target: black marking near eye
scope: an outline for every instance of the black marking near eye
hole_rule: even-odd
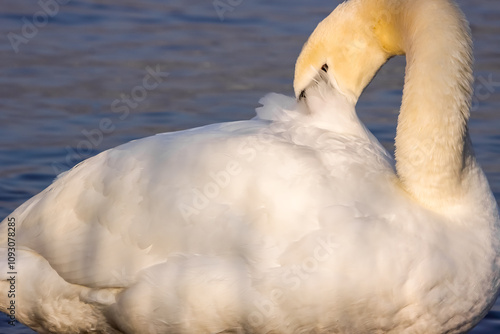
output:
[[[298,100],[299,98],[299,101],[304,99],[306,98],[306,94],[305,90],[302,90],[300,94]]]
[[[328,68],[329,68],[327,64],[324,64],[321,69],[322,70],[325,72],[328,72]]]

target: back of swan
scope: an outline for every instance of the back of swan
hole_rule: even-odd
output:
[[[473,327],[491,307],[500,288],[498,209],[487,182],[472,153],[467,128],[472,76],[471,40],[467,24],[460,10],[450,0],[350,0],[339,7],[317,27],[298,58],[294,85],[298,100],[273,94],[266,97],[253,120],[218,124],[137,140],[99,154],[60,176],[52,185],[17,209],[0,226],[0,291],[8,291],[11,270],[16,270],[16,319],[43,333],[304,333],[462,333]],[[396,163],[358,119],[354,107],[361,92],[388,58],[406,53],[407,73],[396,142]],[[16,268],[9,268],[9,226],[13,221],[16,229]],[[0,293],[0,311],[9,312],[11,297]]]

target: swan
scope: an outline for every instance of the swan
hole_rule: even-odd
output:
[[[41,333],[464,333],[482,319],[497,297],[500,281],[498,208],[487,181],[473,155],[467,126],[472,88],[472,63],[471,38],[465,17],[452,0],[350,0],[338,6],[313,32],[296,62],[294,85],[296,99],[272,93],[263,98],[255,119],[213,125],[141,139],[113,148],[85,161],[59,176],[49,187],[20,206],[0,224],[0,310]],[[407,63],[403,98],[397,127],[395,160],[357,118],[354,104],[379,68],[392,56],[406,55]]]

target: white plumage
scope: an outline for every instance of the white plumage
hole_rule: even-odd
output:
[[[179,132],[162,134],[124,144],[87,160],[57,178],[53,184],[9,215],[16,220],[17,264],[17,318],[39,332],[209,333],[462,333],[482,318],[496,298],[499,285],[498,254],[498,210],[486,179],[467,149],[459,196],[437,208],[408,190],[396,172],[395,162],[357,118],[354,107],[356,98],[345,90],[344,82],[331,67],[326,74],[317,69],[315,79],[303,88],[306,98],[299,100],[276,94],[265,96],[254,120],[217,124]],[[0,225],[1,290],[7,287],[7,221]],[[352,0],[344,8],[357,8],[385,1],[371,0]],[[0,297],[0,309],[5,313],[10,301],[4,293]],[[436,1],[448,5],[448,0]]]

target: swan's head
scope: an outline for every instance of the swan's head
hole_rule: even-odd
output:
[[[326,72],[331,83],[336,88],[351,101],[356,102],[363,90],[368,84],[381,66],[393,55],[403,53],[399,41],[398,31],[394,27],[395,14],[386,10],[381,11],[377,6],[380,0],[351,0],[340,5],[325,19],[319,24],[306,43],[296,63],[294,85],[296,97],[300,99],[307,97],[307,88],[317,80],[318,74],[322,71]]]

